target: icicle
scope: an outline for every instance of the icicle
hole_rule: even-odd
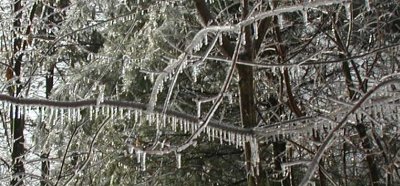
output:
[[[138,110],[135,110],[134,113],[134,119],[135,123],[138,123],[138,119],[139,113],[138,115]]]
[[[287,67],[283,66],[282,65],[280,69],[282,74],[284,74],[284,72]],[[289,72],[289,67],[288,70]]]
[[[346,16],[348,20],[351,20],[351,3],[344,3],[345,10]]]
[[[24,111],[20,108],[23,106],[17,106],[18,110],[18,111],[17,115],[18,113],[17,118],[20,119],[21,119],[22,115],[22,111]]]
[[[54,121],[53,119],[54,124],[55,124],[59,117],[58,114],[58,109],[56,109],[55,112],[54,117]]]
[[[101,115],[104,116],[105,116],[106,109],[104,105],[102,108],[101,106]]]
[[[176,122],[177,122],[175,117],[173,116],[172,115],[172,119],[171,123],[173,131],[177,132],[176,131]]]
[[[223,138],[226,143],[228,140],[228,135],[227,137],[228,132],[225,130],[221,131],[223,132]]]
[[[87,56],[87,61],[92,61],[94,58],[94,54],[90,52]]]
[[[206,133],[208,137],[208,141],[211,141],[211,131],[210,127],[206,127]]]
[[[232,133],[229,132],[228,135],[228,145],[231,145],[233,143],[231,141]]]
[[[218,37],[219,45],[223,45],[223,35],[222,34],[218,34]]]
[[[181,154],[179,153],[176,154],[177,162],[177,168],[180,169],[181,167]]]
[[[197,65],[193,65],[192,68],[193,80],[195,84],[197,81],[198,72],[198,68]]]
[[[218,130],[219,134],[220,142],[221,146],[223,143],[223,137],[224,139],[223,135],[223,131],[222,130]]]
[[[278,20],[278,24],[280,29],[283,29],[284,28],[283,21],[283,16],[284,15],[280,14],[277,16]]]
[[[185,120],[183,121],[184,125],[184,133],[187,133],[189,130],[188,122]]]
[[[197,110],[197,117],[200,118],[201,116],[201,102],[199,101],[196,102]]]
[[[135,152],[137,159],[137,163],[141,163],[141,157],[142,151],[138,150],[135,151]]]
[[[258,39],[258,27],[257,22],[254,22],[253,24],[254,38],[254,39]]]
[[[204,40],[204,45],[206,45],[207,47],[208,43],[208,37],[206,33]]]
[[[179,124],[179,128],[180,126],[179,130],[182,131],[183,129],[183,123],[182,119],[179,118],[178,120]]]
[[[24,121],[26,121],[26,118],[29,114],[32,108],[31,105],[27,105],[29,106],[26,106],[26,108],[24,112]]]
[[[169,118],[165,113],[163,116],[162,114],[162,118],[163,122],[162,120],[163,126],[163,128],[166,128],[166,125],[169,119],[167,118]]]
[[[236,137],[237,141],[238,147],[240,146],[241,148],[242,144],[242,135],[238,134],[237,135],[237,139]]]
[[[233,97],[232,93],[230,93],[226,96],[228,96],[229,104],[233,104]]]
[[[213,128],[211,128],[211,133],[212,141],[214,141],[215,137],[215,129]]]
[[[187,131],[187,127],[186,129],[185,121],[183,120],[181,120],[182,124],[181,122],[181,132],[182,130],[185,134]]]
[[[99,108],[96,104],[95,111],[95,119],[97,119],[98,118]]]
[[[89,120],[92,121],[93,119],[93,113],[92,115],[93,109],[91,105],[89,108]]]
[[[44,113],[45,107],[42,107],[40,113],[40,118],[41,118],[40,122],[43,122],[44,120]]]
[[[114,107],[112,107],[110,108],[111,112],[111,118],[113,121],[114,117],[114,113],[116,108]]]
[[[73,116],[72,121],[76,120],[74,121],[77,121],[77,116],[76,109],[72,109],[72,118]]]
[[[60,110],[60,120],[62,127],[64,124],[64,110],[62,107]]]
[[[142,111],[140,110],[138,110],[138,121],[139,127],[142,123]]]
[[[143,152],[142,155],[142,161],[141,159],[142,167],[142,171],[146,171],[146,152]]]
[[[127,110],[128,114],[127,112],[127,117],[130,122],[131,118],[131,110],[129,109]]]
[[[150,78],[149,79],[151,83],[154,83],[154,73],[150,73],[150,76],[149,74]]]

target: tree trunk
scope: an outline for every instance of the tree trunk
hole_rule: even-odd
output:
[[[12,159],[12,165],[13,177],[10,184],[14,186],[15,185],[23,185],[23,182],[25,170],[23,161],[25,152],[24,143],[24,118],[23,114],[18,106],[10,109],[10,114],[11,128],[14,141],[13,142],[13,147],[11,155]],[[10,61],[9,70],[11,66],[13,72],[10,77],[9,75],[6,79],[11,79],[16,82],[11,86],[8,89],[10,96],[18,97],[21,91],[22,86],[20,81],[21,67],[22,59],[23,55],[18,53],[22,48],[22,40],[18,35],[17,37],[17,32],[21,32],[21,24],[22,12],[20,12],[22,8],[21,0],[16,0],[14,3],[14,7],[13,11],[15,14],[13,25],[13,55]]]

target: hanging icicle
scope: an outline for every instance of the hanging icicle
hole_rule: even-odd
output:
[[[122,120],[125,118],[124,108],[118,107],[116,107],[116,111],[118,115],[119,113],[119,119]]]
[[[257,22],[255,22],[252,24],[253,26],[254,35],[253,33],[254,39],[256,39],[257,41],[258,37],[258,26]]]
[[[348,3],[344,3],[345,11],[347,19],[347,20],[351,20],[351,13],[352,15],[351,7],[351,3],[350,2]]]
[[[218,130],[219,135],[218,133],[220,139],[220,143],[222,146],[223,142],[223,134],[222,130]]]
[[[128,120],[131,120],[131,110],[129,108],[127,111],[127,116]]]
[[[40,119],[41,117],[40,122],[44,122],[44,117],[45,113],[44,115],[45,109],[45,107],[41,107],[40,110]]]
[[[197,77],[199,73],[198,74],[198,69],[197,65],[193,65],[192,68],[193,82],[196,83],[197,81]]]
[[[57,101],[33,99],[15,98],[0,94],[0,101],[4,110],[8,110],[10,117],[23,117],[24,113],[32,109],[36,109],[41,122],[46,121],[54,122],[59,121],[63,127],[68,122],[73,122],[82,121],[83,113],[91,120],[96,119],[100,114],[100,117],[109,117],[115,119],[123,119],[127,114],[129,119],[130,113],[134,114],[135,122],[139,125],[143,124],[140,120],[143,110],[146,110],[146,104],[112,101],[106,101],[98,102],[98,99],[78,101]],[[167,124],[176,132],[177,128],[185,133],[196,133],[200,125],[198,117],[171,111],[161,114],[162,109],[156,108],[152,114],[146,114],[147,120],[150,124],[155,122],[158,126],[162,123],[163,126]],[[220,143],[226,142],[240,146],[243,141],[237,139],[235,136],[249,136],[249,133],[239,127],[234,127],[230,128],[223,124],[214,122],[210,122],[201,132],[206,132],[210,140],[215,140],[215,138],[220,138]],[[17,108],[19,111],[15,112]],[[236,143],[235,141],[241,141]]]
[[[93,108],[91,105],[89,108],[89,120],[92,121],[93,119]]]
[[[208,141],[211,141],[211,128],[209,127],[206,128],[206,133],[208,137]]]
[[[60,121],[62,126],[64,126],[64,110],[62,107],[60,110]]]
[[[181,167],[181,154],[179,153],[176,154],[177,164],[177,168],[180,169]]]
[[[221,32],[219,35],[218,33],[218,37],[219,45],[222,46],[223,44],[223,36]]]
[[[229,145],[233,144],[231,143],[232,139],[231,140],[232,135],[229,131],[228,136],[228,145]]]
[[[141,164],[142,168],[142,171],[146,171],[146,152],[144,152],[143,151],[141,160],[142,166]]]
[[[281,30],[284,28],[283,17],[282,13],[281,15],[280,13],[277,17],[278,21],[278,25]]]
[[[115,119],[114,118],[115,108],[113,107],[110,108],[111,116],[111,120]]]

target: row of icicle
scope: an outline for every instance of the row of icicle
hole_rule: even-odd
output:
[[[157,129],[168,127],[175,131],[180,131],[192,133],[196,131],[202,122],[198,117],[174,111],[169,110],[163,113],[161,108],[155,107],[152,113],[148,112],[146,104],[133,102],[121,101],[113,101],[105,100],[100,103],[96,99],[79,101],[55,101],[40,99],[16,98],[4,94],[0,94],[0,103],[3,113],[10,113],[9,111],[18,107],[22,112],[17,113],[13,112],[11,117],[16,118],[23,116],[26,117],[37,115],[43,122],[46,117],[53,120],[57,117],[60,123],[78,121],[83,117],[82,113],[87,113],[86,117],[90,120],[94,120],[101,116],[106,116],[112,119],[127,119],[139,124],[146,122],[151,125],[154,123]],[[276,137],[281,135],[285,136],[308,133],[313,129],[328,128],[332,127],[333,122],[318,116],[308,116],[305,117],[283,121],[251,129],[219,122],[211,121],[208,125],[204,132],[208,135],[208,140],[220,139],[221,143],[226,142],[230,144],[241,146],[243,139],[249,139],[254,136],[263,137]],[[388,98],[392,98],[385,101],[377,102],[377,98],[361,107],[353,116],[360,118],[367,114],[372,118],[377,120],[384,119],[388,121],[398,121],[400,117],[400,104],[395,99],[397,94],[382,96]],[[350,108],[344,108],[334,113],[334,116],[325,115],[333,120],[340,119]],[[349,120],[356,121],[351,116]]]
[[[139,125],[145,123],[153,125],[158,129],[167,127],[175,131],[181,131],[187,133],[193,133],[199,128],[202,123],[197,117],[173,111],[167,111],[164,115],[161,108],[155,107],[152,113],[147,112],[147,105],[142,103],[104,100],[101,103],[94,99],[90,100],[76,101],[54,101],[39,99],[16,98],[4,94],[0,94],[0,107],[3,113],[12,113],[12,118],[25,117],[30,117],[36,114],[41,121],[48,119],[48,121],[59,121],[62,125],[69,122],[75,122],[87,117],[88,120],[95,120],[99,117],[103,118],[108,117],[112,119],[127,120],[133,121]],[[320,116],[309,116],[262,126],[250,129],[243,128],[224,123],[210,122],[203,132],[207,134],[209,140],[212,141],[219,138],[220,144],[224,144],[234,145],[238,148],[242,148],[246,142],[249,142],[253,148],[252,154],[252,162],[253,166],[259,163],[257,140],[261,138],[266,138],[273,141],[280,140],[284,138],[294,138],[298,136],[308,136],[312,135],[312,131],[328,131],[335,126],[335,120],[339,120],[350,109],[344,108],[334,114],[337,119],[330,120],[325,118],[333,116],[318,117]],[[391,121],[399,121],[400,117],[400,105],[395,98],[399,96],[395,93],[374,97],[365,104],[354,114],[348,118],[348,122],[355,122],[358,118],[365,117],[365,115],[378,121],[382,120]],[[136,151],[139,160],[144,166],[146,157],[146,152]],[[178,167],[180,167],[181,154],[177,154]],[[17,108],[21,111],[17,113],[11,111]],[[380,97],[389,98],[385,100],[379,100]],[[258,174],[256,171],[251,174]]]

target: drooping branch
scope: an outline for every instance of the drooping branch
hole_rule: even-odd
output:
[[[75,109],[96,108],[100,109],[101,108],[122,109],[135,111],[146,112],[147,108],[147,104],[134,102],[122,101],[117,101],[105,100],[99,103],[96,99],[83,100],[79,101],[57,101],[40,99],[24,98],[18,98],[10,96],[4,94],[0,94],[0,101],[6,104],[11,104],[16,106],[35,107],[45,107],[63,109]],[[234,133],[244,135],[253,135],[253,131],[250,129],[246,129],[239,127],[222,123],[215,122],[211,121],[208,125],[209,127]],[[168,117],[172,117],[185,122],[196,124],[200,123],[200,121],[197,117],[187,114],[175,111],[169,110],[164,113]],[[148,113],[151,114],[163,114],[163,108],[155,107],[153,111],[155,113]]]

